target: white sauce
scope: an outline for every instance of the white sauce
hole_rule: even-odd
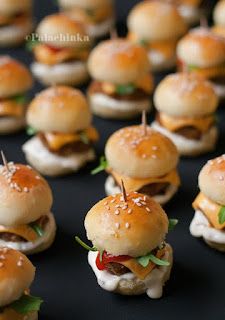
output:
[[[166,194],[153,196],[153,199],[160,204],[163,205],[169,201],[173,196],[176,192],[178,188],[176,187],[178,186],[170,185],[169,185],[165,193]],[[111,195],[120,193],[121,191],[119,186],[115,184],[115,182],[112,176],[110,175],[109,175],[106,180],[105,185],[105,190],[107,195]]]
[[[56,230],[56,225],[54,217],[52,213],[50,213],[46,216],[48,216],[49,220],[45,227],[45,231],[43,236],[38,238],[35,242],[12,242],[0,240],[0,247],[1,247],[5,246],[13,249],[18,250],[24,253],[35,250],[35,249],[44,244],[49,242],[54,235]]]
[[[4,117],[0,118],[0,134],[4,134],[13,132],[21,129],[25,127],[25,120],[24,116],[20,117]]]
[[[88,33],[91,37],[96,38],[101,37],[109,33],[113,26],[114,26],[115,20],[113,16],[112,18],[108,18],[108,19],[100,23],[96,24],[88,25],[87,28]]]
[[[91,149],[85,152],[73,154],[64,157],[51,153],[43,144],[39,138],[39,137],[35,136],[26,142],[22,147],[22,149],[27,156],[28,154],[28,159],[30,154],[33,160],[34,159],[41,164],[44,163],[46,166],[51,167],[67,168],[76,171],[85,164],[89,161],[90,161],[94,160],[95,156],[94,150]]]
[[[19,25],[17,24],[8,25],[0,28],[0,43],[4,44],[5,42],[8,43],[14,43],[17,39],[20,40],[20,38],[23,42],[23,37],[25,41],[25,36],[26,36],[31,32],[33,27],[31,19]]]
[[[191,234],[195,237],[202,237],[206,240],[214,242],[221,244],[225,244],[225,231],[223,230],[218,230],[210,226],[210,224],[208,220],[205,216],[200,210],[196,210],[195,213],[194,217],[190,225],[190,230]]]
[[[188,139],[180,135],[171,132],[159,124],[158,122],[154,121],[151,126],[156,130],[160,132],[172,140],[176,146],[178,150],[181,155],[196,155],[213,150],[215,147],[216,142],[218,137],[218,129],[214,126],[207,132],[204,134],[200,140],[194,140]]]
[[[138,284],[143,284],[144,289],[146,293],[150,298],[154,299],[161,298],[163,291],[163,287],[165,283],[169,278],[172,265],[172,259],[173,261],[172,252],[172,248],[167,243],[166,248],[166,252],[163,258],[164,259],[170,262],[170,266],[166,267],[167,266],[161,266],[156,268],[152,270],[148,276],[143,280],[138,279],[134,274],[130,272],[120,276],[113,275],[105,270],[102,271],[97,268],[95,261],[98,253],[89,251],[88,256],[88,261],[94,272],[97,278],[98,284],[104,289],[108,291],[115,291],[121,281],[125,280],[134,281]]]

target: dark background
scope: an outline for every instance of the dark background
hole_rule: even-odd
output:
[[[87,262],[87,252],[78,246],[74,240],[75,234],[86,240],[83,222],[86,213],[98,200],[105,196],[104,191],[104,182],[106,177],[104,173],[94,176],[90,176],[89,172],[97,163],[90,165],[80,172],[67,177],[55,179],[48,179],[54,194],[54,202],[53,211],[56,217],[58,228],[56,240],[52,248],[45,252],[31,257],[31,259],[37,268],[36,278],[32,288],[32,293],[43,298],[44,302],[40,314],[40,320],[66,320],[85,319],[112,320],[155,319],[162,320],[179,319],[186,320],[203,318],[204,320],[225,319],[225,289],[224,254],[209,248],[202,241],[189,236],[189,225],[194,213],[191,204],[198,191],[197,184],[197,176],[201,167],[207,160],[225,152],[225,106],[221,106],[219,112],[220,137],[216,152],[194,159],[182,159],[179,168],[182,179],[182,185],[176,196],[165,208],[168,215],[179,219],[179,226],[167,237],[174,249],[175,261],[171,278],[165,288],[163,298],[158,300],[151,300],[145,295],[137,297],[125,297],[106,292],[98,286],[94,275]],[[20,146],[29,138],[24,132],[16,136],[0,137],[0,149],[4,150],[8,160],[25,162]],[[140,121],[140,119],[130,122],[114,122],[95,118],[94,123],[100,132],[101,139],[97,146],[98,157],[103,154],[105,142],[111,133],[123,126]],[[117,0],[117,11],[119,19],[118,28],[121,35],[125,33],[125,18],[130,8],[138,1]],[[36,0],[34,13],[37,20],[57,10],[56,1]],[[29,65],[33,57],[21,47],[13,50],[1,50],[1,54],[8,53]],[[42,89],[40,85],[36,84],[32,95]],[[208,4],[212,5],[215,1],[209,1]],[[149,121],[153,120],[151,115]],[[161,78],[157,76],[157,81]]]

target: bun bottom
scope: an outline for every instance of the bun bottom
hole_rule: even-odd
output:
[[[86,63],[80,61],[71,62],[63,63],[52,66],[41,63],[35,62],[31,65],[31,70],[33,74],[42,84],[47,85],[70,85],[74,86],[79,85],[87,81],[89,76],[87,70]]]
[[[194,6],[187,5],[183,4],[185,5],[179,5],[178,10],[180,14],[184,19],[189,26],[192,26],[196,24],[200,21],[200,9]]]
[[[166,203],[170,201],[177,191],[178,189],[178,187],[170,184],[167,189],[164,195],[157,195],[152,197],[153,199],[161,205],[165,205]],[[108,176],[105,183],[105,191],[108,196],[120,193],[121,191],[120,187],[116,184],[114,179],[112,176]],[[138,190],[133,190],[136,191]]]
[[[216,93],[221,100],[224,100],[225,98],[225,85],[214,84],[213,82],[213,86]]]
[[[41,252],[47,249],[51,246],[54,241],[56,232],[56,226],[55,219],[52,213],[48,214],[49,221],[47,225],[46,224],[45,234],[34,242],[12,242],[1,240],[0,241],[0,247],[8,247],[18,251],[22,252],[27,255]]]
[[[164,259],[170,262],[170,266],[162,266],[154,268],[147,277],[143,280],[141,280],[132,273],[131,272],[120,276],[113,275],[106,270],[100,271],[96,266],[95,261],[98,253],[90,251],[88,255],[88,261],[94,272],[96,276],[98,283],[102,288],[106,290],[124,295],[139,295],[145,293],[152,299],[156,299],[161,297],[163,292],[163,287],[166,281],[169,279],[173,262],[173,254],[171,246],[166,243]]]
[[[25,41],[27,35],[28,35],[32,32],[33,26],[32,20],[33,19],[29,18],[28,19],[18,25],[14,24],[6,26],[0,27],[0,47],[11,47],[16,46],[20,44]]]
[[[195,213],[194,217],[190,225],[190,233],[195,237],[202,237],[207,244],[211,247],[218,250],[219,251],[225,252],[225,231],[221,230],[218,230],[210,226],[208,219],[205,216],[200,210],[196,210]]]
[[[129,119],[137,116],[141,114],[144,110],[149,112],[151,108],[151,104],[150,100],[129,101],[125,101],[117,100],[108,96],[104,94],[98,93],[95,94],[93,94],[89,95],[89,102],[92,110],[94,114],[103,118],[118,119]]]
[[[78,171],[81,167],[85,165],[86,163],[95,159],[95,153],[93,149],[90,149],[89,151],[81,153],[75,153],[69,156],[64,157],[51,153],[43,144],[39,138],[35,136],[28,141],[23,145],[22,149],[25,154],[26,159],[28,163],[39,171],[41,174],[49,176],[59,176]]]
[[[3,117],[1,118],[0,119],[0,135],[9,134],[14,133],[21,130],[25,127],[25,118],[23,117]]]
[[[115,18],[113,17],[111,17],[107,19],[100,23],[96,24],[89,25],[87,28],[87,31],[90,36],[90,37],[95,38],[100,38],[106,36],[114,26],[115,24]]]
[[[148,53],[149,60],[151,64],[151,71],[154,72],[168,71],[169,70],[176,66],[176,55],[174,50],[174,54],[170,57],[168,58],[162,53],[160,51],[150,50]]]
[[[14,309],[9,308],[5,308],[3,312],[1,313],[0,314],[0,320],[25,320],[23,319],[30,320],[38,320],[38,314],[37,312],[33,312],[26,315],[22,315],[13,310]]]
[[[215,147],[218,137],[218,129],[214,126],[207,132],[204,134],[200,140],[194,140],[188,139],[180,135],[173,133],[169,131],[165,128],[160,125],[156,120],[152,124],[152,128],[158,131],[166,136],[171,139],[176,146],[181,156],[197,156],[211,151],[215,149]]]

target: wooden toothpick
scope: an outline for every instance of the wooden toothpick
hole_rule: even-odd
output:
[[[142,119],[143,133],[144,137],[147,133],[147,124],[146,115],[146,111],[143,111],[142,114]]]
[[[3,163],[9,173],[10,170],[9,169],[8,163],[3,151],[1,149],[1,155]]]
[[[206,17],[204,16],[206,15],[201,15],[200,20],[200,24],[201,28],[208,29],[208,22]]]
[[[111,40],[116,39],[118,38],[118,34],[116,28],[112,28],[111,30],[110,28],[110,38]]]
[[[123,196],[124,202],[127,202],[127,196],[124,184],[123,180],[121,180],[121,189]]]

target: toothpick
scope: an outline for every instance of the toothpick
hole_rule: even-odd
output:
[[[1,149],[1,155],[3,163],[9,173],[10,170],[9,169],[8,163],[3,151]]]
[[[118,38],[118,34],[116,28],[111,28],[110,31],[110,38],[111,40],[116,39]]]
[[[142,119],[143,133],[144,137],[147,133],[147,124],[146,115],[146,111],[143,111],[142,114]]]
[[[127,196],[124,184],[123,180],[121,180],[121,189],[123,196],[124,202],[127,202]]]
[[[200,24],[201,28],[208,29],[208,23],[207,19],[203,14],[200,18]]]

